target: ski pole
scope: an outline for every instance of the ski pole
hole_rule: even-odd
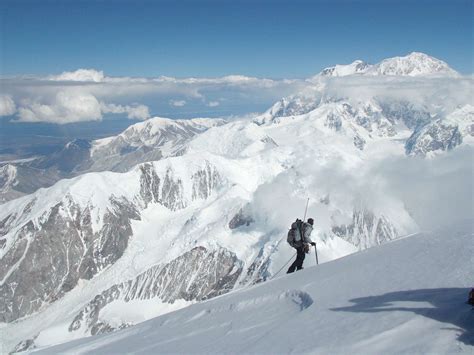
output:
[[[307,210],[309,202],[309,198],[308,196],[305,210],[303,221],[303,223],[306,219]]]
[[[318,266],[319,262],[318,264],[318,258],[317,251],[316,242],[314,246],[315,248],[315,253],[316,263]]]
[[[290,261],[295,257],[296,253],[278,270],[278,272],[273,275],[272,279],[278,275],[281,271],[281,269],[282,271],[284,267],[285,268]]]

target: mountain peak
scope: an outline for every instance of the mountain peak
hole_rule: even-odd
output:
[[[448,64],[445,62],[421,52],[412,52],[405,56],[388,58],[375,65],[369,72],[368,74],[377,75],[391,75],[412,76],[435,75],[457,75],[457,72],[450,68]]]
[[[398,56],[385,59],[374,65],[369,64],[361,60],[357,60],[347,65],[337,65],[323,69],[316,77],[320,76],[327,77],[337,77],[353,75],[377,75],[400,76],[427,76],[441,75],[456,76],[459,74],[454,70],[445,62],[421,52],[412,52],[404,56]]]
[[[356,74],[361,74],[365,72],[370,66],[369,64],[361,60],[356,60],[350,64],[346,65],[336,65],[332,67],[325,68],[320,74],[322,76],[330,76],[335,77],[346,76]]]

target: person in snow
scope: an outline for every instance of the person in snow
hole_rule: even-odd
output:
[[[303,222],[301,226],[300,235],[302,237],[295,241],[293,247],[297,250],[297,254],[296,259],[291,265],[286,273],[292,273],[296,270],[300,270],[303,269],[303,263],[305,258],[305,254],[309,251],[309,245],[315,246],[315,242],[310,239],[310,235],[313,229],[314,222],[313,218],[309,218],[307,222]]]

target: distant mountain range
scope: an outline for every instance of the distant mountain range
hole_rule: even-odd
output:
[[[0,170],[0,203],[34,192],[39,188],[51,186],[60,179],[73,177],[90,171],[110,171],[125,172],[138,163],[157,160],[168,157],[183,154],[187,140],[211,127],[225,123],[220,119],[207,119],[175,120],[157,117],[143,122],[132,125],[119,135],[92,141],[77,139],[66,144],[63,149],[51,155],[12,164],[4,163]]]

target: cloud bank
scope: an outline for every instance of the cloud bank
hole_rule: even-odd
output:
[[[257,111],[261,112],[283,97],[298,94],[313,97],[317,100],[348,98],[352,100],[365,100],[380,97],[388,97],[398,100],[406,100],[426,107],[433,112],[451,110],[461,104],[470,103],[474,105],[474,77],[403,77],[369,76],[323,77],[317,76],[307,80],[287,79],[276,80],[233,75],[217,78],[176,78],[163,76],[151,78],[121,77],[108,77],[101,71],[90,69],[81,69],[45,77],[17,77],[0,79],[4,96],[0,96],[0,115],[15,115],[15,120],[21,122],[51,122],[60,124],[64,123],[99,120],[103,119],[104,115],[125,115],[131,119],[145,119],[153,115],[165,116],[174,112],[181,113],[186,117],[195,117],[209,114],[213,116],[243,115]]]
[[[295,165],[279,174],[274,180],[260,186],[256,191],[249,210],[252,217],[269,229],[286,230],[295,218],[303,218],[307,199],[310,198],[307,217],[315,218],[318,232],[329,235],[333,225],[351,224],[354,209],[371,211],[378,216],[382,215],[397,223],[404,233],[433,230],[446,225],[469,219],[474,215],[473,186],[473,165],[474,147],[465,145],[429,159],[419,157],[391,156],[366,161],[357,169],[349,168],[337,160],[324,165],[314,164],[314,158],[301,158]]]
[[[175,78],[162,76],[153,78],[108,77],[101,71],[93,69],[77,69],[79,70],[43,77],[17,77],[0,79],[5,95],[0,97],[0,115],[16,115],[14,119],[19,122],[47,122],[60,124],[76,122],[101,120],[105,115],[124,114],[131,119],[146,119],[152,114],[164,114],[169,107],[176,109],[190,106],[203,109],[214,109],[220,106],[220,100],[215,97],[224,95],[238,107],[245,107],[248,101],[272,103],[279,98],[297,92],[307,84],[301,80],[280,80],[262,79],[235,75],[218,78]]]

